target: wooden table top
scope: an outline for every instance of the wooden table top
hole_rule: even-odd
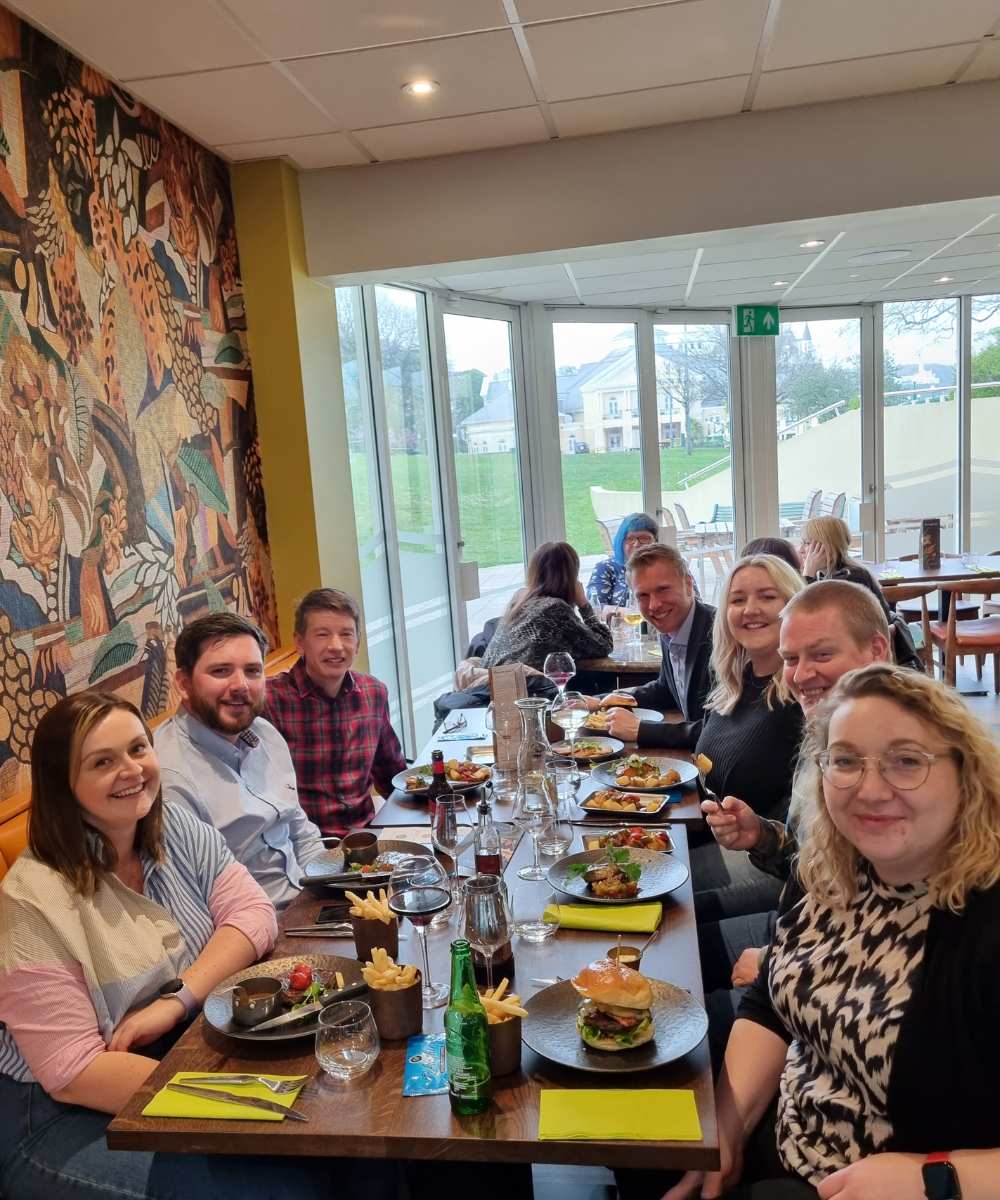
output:
[[[608,673],[622,676],[659,674],[662,663],[662,654],[659,639],[656,635],[645,635],[640,648],[629,648],[613,651],[611,655],[600,658],[582,660],[577,664],[578,670],[593,673]]]
[[[264,1154],[555,1163],[712,1170],[719,1162],[712,1077],[706,1041],[677,1062],[637,1076],[590,1074],[556,1066],[524,1047],[521,1072],[495,1080],[493,1105],[481,1117],[459,1118],[452,1113],[447,1095],[405,1098],[401,1094],[405,1049],[404,1042],[385,1042],[377,1065],[362,1079],[345,1084],[323,1078],[318,1091],[296,1104],[310,1123],[144,1118],[140,1113],[156,1091],[178,1071],[260,1071],[317,1074],[311,1039],[259,1047],[226,1038],[198,1018],[108,1128],[108,1148],[187,1153]],[[703,1137],[697,1142],[541,1141],[537,1137],[540,1093],[547,1088],[597,1088],[604,1087],[693,1089]],[[689,881],[666,900],[660,934],[643,955],[644,974],[680,985],[702,999],[692,894]],[[614,934],[562,930],[542,946],[533,946],[515,937],[516,991],[526,1000],[539,989],[532,978],[570,977],[614,944]],[[354,955],[350,940],[279,938],[273,957],[312,953]],[[452,928],[429,932],[431,970],[435,981],[448,979],[450,941],[457,933]],[[309,924],[323,902],[304,893],[283,914],[282,925]],[[529,838],[522,838],[505,872],[509,887],[523,886],[515,871],[530,860]],[[412,929],[401,950],[401,960],[419,962],[419,947]],[[441,1031],[444,1008],[424,1012],[424,1032]],[[685,830],[673,829],[677,857],[688,860]]]
[[[863,565],[872,573],[879,582],[890,586],[894,583],[957,582],[963,580],[973,580],[1000,574],[1000,556],[992,555],[962,556],[942,556],[939,568],[925,570],[920,566],[919,559],[907,560],[889,560],[882,562],[861,561]]]

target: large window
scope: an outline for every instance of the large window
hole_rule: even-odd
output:
[[[991,554],[1000,550],[1000,295],[971,298],[972,339],[971,386],[971,548],[974,553]]]
[[[883,437],[885,546],[887,558],[918,553],[920,521],[928,516],[942,519],[941,550],[952,553],[959,548],[958,465],[958,301],[953,299],[898,302],[884,305],[884,414]]]

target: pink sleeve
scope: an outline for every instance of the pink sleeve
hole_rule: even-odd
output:
[[[273,947],[277,933],[277,921],[274,906],[261,888],[242,864],[233,862],[221,872],[215,881],[208,901],[216,929],[226,924],[238,930],[252,943],[259,959]]]
[[[53,964],[21,966],[0,977],[0,1018],[8,1027],[20,1052],[36,1080],[50,1095],[68,1086],[76,1076],[107,1048],[99,1029],[96,1012],[79,963]]]

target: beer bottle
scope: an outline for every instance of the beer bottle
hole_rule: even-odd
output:
[[[451,982],[449,1002],[444,1015],[445,1039],[450,1101],[453,1112],[461,1116],[481,1114],[489,1107],[491,1096],[491,1072],[488,1028],[486,1014],[474,981],[470,943],[464,939],[458,939],[451,944]]]
[[[429,809],[429,815],[432,821],[436,810],[437,797],[443,795],[452,795],[452,789],[446,775],[443,750],[437,749],[432,751],[432,779],[427,794]]]

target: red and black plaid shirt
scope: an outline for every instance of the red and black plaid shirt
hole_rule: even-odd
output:
[[[268,681],[265,716],[286,738],[294,762],[301,806],[324,834],[342,834],[355,827],[369,823],[375,811],[369,789],[373,784],[384,797],[392,791],[391,778],[406,767],[400,744],[390,724],[387,688],[373,676],[349,671],[336,698],[329,698],[308,676],[302,658],[291,670]]]

